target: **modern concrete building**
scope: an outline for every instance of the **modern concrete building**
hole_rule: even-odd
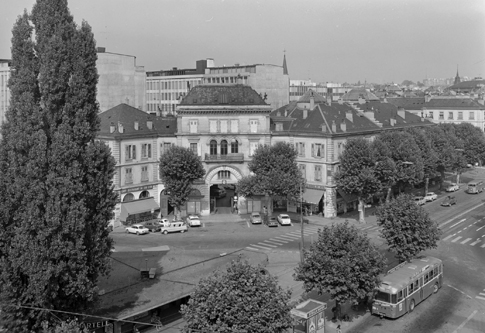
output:
[[[98,58],[96,64],[99,76],[99,80],[97,86],[97,98],[100,108],[101,113],[116,106],[123,103],[144,111],[146,107],[145,96],[145,81],[146,77],[144,67],[136,65],[136,56],[107,52],[104,47],[97,47],[97,54]]]
[[[290,80],[290,101],[297,101],[303,96],[310,90],[311,90],[326,98],[328,94],[332,96],[332,100],[336,101],[342,97],[346,93],[352,89],[351,87],[345,87],[340,84],[336,83],[316,83],[309,80]]]
[[[0,126],[5,119],[6,112],[9,106],[10,95],[10,91],[8,87],[8,81],[10,77],[10,73],[11,69],[10,64],[10,60],[4,59],[0,59]]]

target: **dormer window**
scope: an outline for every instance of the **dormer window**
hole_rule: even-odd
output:
[[[192,101],[194,105],[195,104],[197,103],[197,99],[193,99]]]
[[[281,123],[276,123],[275,128],[276,131],[283,131],[283,124]]]

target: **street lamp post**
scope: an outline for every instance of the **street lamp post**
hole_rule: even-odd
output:
[[[300,215],[301,233],[300,254],[300,259],[303,264],[303,260],[304,240],[304,234],[303,215],[303,205],[302,190],[302,186],[300,181]]]

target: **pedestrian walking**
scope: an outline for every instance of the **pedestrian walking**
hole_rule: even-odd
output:
[[[341,327],[339,324],[336,329],[337,333],[341,333]]]

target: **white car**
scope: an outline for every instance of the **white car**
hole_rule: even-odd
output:
[[[277,217],[278,223],[280,223],[282,225],[291,225],[291,219],[289,215],[285,214],[279,214]]]
[[[425,197],[424,197],[427,202],[429,201],[433,201],[437,199],[438,195],[433,192],[430,192],[426,193]]]
[[[195,215],[190,215],[186,218],[186,222],[190,227],[197,226],[201,226],[201,223],[199,217]]]
[[[184,233],[185,232],[188,230],[187,225],[182,221],[177,221],[179,222],[175,222],[164,224],[161,229],[161,234],[165,235],[169,233],[176,232]]]
[[[150,232],[150,230],[144,226],[140,224],[137,224],[130,226],[125,229],[126,233],[133,233],[138,235],[151,233]]]
[[[446,192],[454,192],[459,190],[459,186],[457,184],[453,183],[452,183],[446,188]]]
[[[414,198],[415,203],[419,205],[423,205],[426,204],[427,201],[426,201],[424,197],[418,196]]]

